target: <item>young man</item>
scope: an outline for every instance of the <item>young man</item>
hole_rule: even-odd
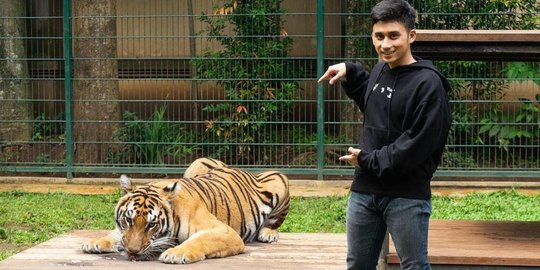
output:
[[[372,40],[380,61],[369,74],[361,64],[344,63],[331,66],[318,81],[328,80],[331,85],[339,80],[347,95],[354,100],[364,114],[364,128],[357,148],[348,148],[349,154],[339,158],[357,167],[347,208],[348,269],[375,269],[386,232],[390,233],[401,261],[401,269],[430,269],[427,253],[428,228],[431,211],[431,196],[430,181],[439,163],[451,124],[451,113],[447,92],[451,90],[447,79],[428,61],[413,57],[410,46],[416,38],[415,24],[416,10],[403,0],[382,0],[372,10]]]

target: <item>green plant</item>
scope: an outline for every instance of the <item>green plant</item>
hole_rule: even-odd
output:
[[[64,134],[65,130],[65,114],[61,113],[57,114],[54,118],[49,117],[43,112],[34,119],[33,127],[32,140],[35,141],[39,141],[51,139],[56,135],[60,135]]]
[[[537,101],[535,102],[528,99],[520,99],[521,104],[517,112],[513,114],[503,111],[500,106],[494,107],[486,117],[480,120],[480,134],[486,133],[489,138],[494,138],[501,147],[507,151],[509,150],[509,145],[514,141],[522,138],[533,139],[537,139],[540,134],[540,95],[536,95]]]
[[[188,144],[188,142],[193,141],[192,136],[177,124],[171,123],[164,117],[168,106],[164,105],[155,109],[149,120],[142,120],[138,118],[136,114],[128,111],[124,112],[124,120],[126,124],[122,128],[118,129],[115,135],[116,139],[125,143],[120,152],[116,152],[111,149],[109,151],[108,161],[112,163],[125,162],[154,165],[159,164],[165,164],[165,157],[176,157],[190,153],[198,147]]]
[[[41,163],[48,163],[50,160],[50,156],[49,154],[41,153],[36,157],[36,162]]]
[[[486,29],[490,30],[497,29],[537,29],[540,23],[537,13],[538,11],[538,2],[535,0],[492,0],[488,1],[480,0],[469,0],[447,1],[442,2],[437,0],[419,1],[414,0],[412,4],[419,10],[419,22],[420,28],[435,29]]]
[[[540,86],[540,73],[538,68],[535,64],[531,63],[523,62],[512,62],[505,67],[505,72],[509,80],[519,80],[521,83],[525,80],[530,80],[534,82],[538,86]]]
[[[226,101],[206,106],[203,110],[210,115],[206,122],[206,132],[211,136],[216,136],[219,143],[227,144],[227,147],[213,151],[214,155],[230,163],[236,163],[243,160],[254,162],[254,148],[270,141],[271,134],[280,128],[272,123],[287,118],[290,113],[295,94],[299,87],[297,82],[283,79],[293,77],[299,73],[286,57],[292,45],[292,40],[283,28],[283,21],[278,14],[284,12],[280,7],[281,0],[254,0],[252,1],[224,1],[224,8],[233,13],[214,16],[203,15],[200,20],[207,25],[206,33],[211,41],[217,42],[222,49],[218,50],[207,49],[200,58],[193,60],[198,78],[214,81],[223,88]]]
[[[460,168],[475,168],[478,166],[475,161],[472,151],[445,151],[443,154],[441,163],[440,167],[445,168],[453,169]]]

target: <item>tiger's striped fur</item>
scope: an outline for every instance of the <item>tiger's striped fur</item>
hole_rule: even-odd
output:
[[[115,252],[121,249],[125,250],[131,258],[137,257],[143,259],[161,253],[160,260],[167,263],[189,263],[212,257],[223,257],[237,254],[243,251],[244,243],[253,241],[272,242],[278,239],[277,229],[283,222],[288,212],[289,202],[288,180],[286,176],[278,172],[266,172],[255,175],[243,170],[232,168],[217,160],[202,158],[192,163],[182,179],[160,181],[132,189],[126,177],[121,179],[122,188],[128,193],[120,199],[115,210],[116,230],[102,238],[89,240],[83,244],[83,250],[90,253],[101,252]]]

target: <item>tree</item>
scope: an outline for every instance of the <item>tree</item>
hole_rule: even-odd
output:
[[[284,22],[278,14],[285,12],[279,5],[284,0],[267,0],[237,1],[225,1],[224,7],[216,9],[217,16],[201,15],[201,21],[205,23],[207,28],[205,32],[209,36],[209,40],[218,43],[220,50],[206,49],[201,58],[193,60],[197,70],[197,78],[214,81],[223,88],[226,101],[206,106],[203,110],[212,113],[213,119],[206,120],[206,129],[208,136],[216,136],[224,146],[213,153],[230,164],[263,162],[257,154],[263,152],[266,144],[274,141],[280,127],[276,123],[287,119],[292,110],[295,93],[299,87],[297,82],[285,79],[297,76],[298,70],[286,59],[293,42],[283,27]],[[226,157],[231,155],[231,161]]]
[[[78,0],[73,2],[74,70],[73,97],[74,140],[76,144],[75,151],[75,163],[104,163],[110,146],[107,142],[112,142],[121,118],[120,105],[119,107],[118,64],[116,58],[117,51],[116,36],[116,0],[106,1]]]
[[[25,13],[26,8],[24,0],[0,0],[0,16],[4,18],[0,20],[0,34],[3,38],[0,39],[0,80],[0,120],[0,140],[23,142],[30,140],[32,133],[32,121],[33,117],[32,106],[30,100],[32,96],[28,80],[28,65],[26,61],[25,39],[22,38],[26,36]]]

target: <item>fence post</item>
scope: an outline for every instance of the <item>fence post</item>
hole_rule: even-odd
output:
[[[66,176],[69,180],[73,178],[73,157],[74,153],[73,146],[73,133],[72,110],[72,74],[71,65],[72,47],[71,40],[72,42],[71,31],[71,0],[63,0],[63,38],[64,60],[64,79],[65,101],[65,141],[66,163]]]
[[[323,84],[317,84],[317,180],[323,180],[324,158],[324,90]],[[317,79],[321,77],[324,73],[324,4],[324,0],[317,0]]]

